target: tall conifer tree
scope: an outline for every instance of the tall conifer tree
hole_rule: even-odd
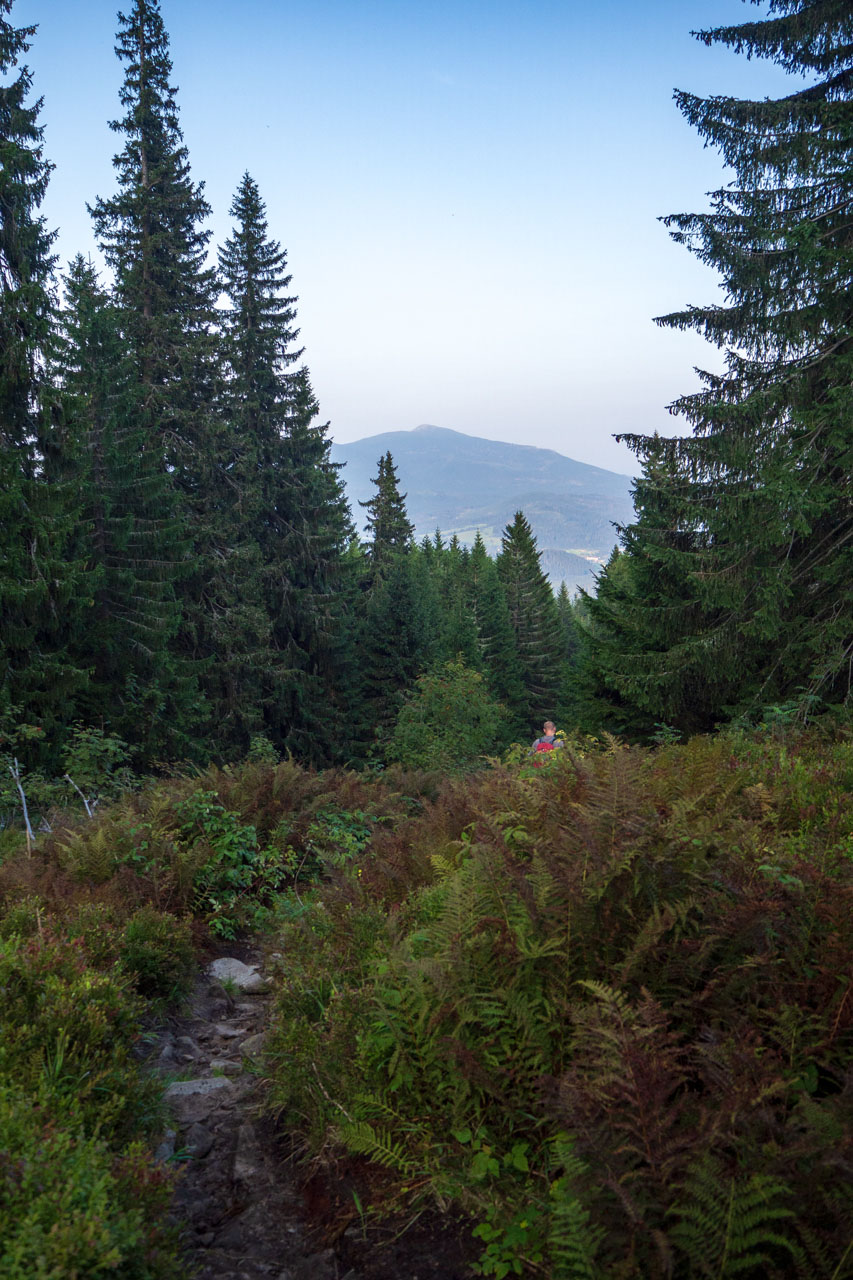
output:
[[[342,737],[336,713],[351,686],[349,633],[355,576],[345,553],[354,533],[337,466],[331,462],[327,426],[317,425],[318,407],[306,368],[291,369],[303,352],[296,348],[295,297],[290,295],[285,250],[269,236],[265,206],[249,173],[243,176],[231,209],[236,229],[220,252],[220,266],[229,307],[224,311],[225,412],[228,434],[228,490],[231,496],[231,556],[241,573],[231,576],[245,603],[260,605],[266,628],[266,653],[256,650],[254,677],[266,725],[278,745],[315,760],[330,759]]]
[[[777,101],[675,95],[683,114],[734,171],[735,182],[714,193],[710,213],[667,217],[673,237],[722,274],[727,304],[690,308],[661,319],[668,327],[697,330],[727,353],[725,373],[703,375],[704,388],[673,405],[694,427],[689,439],[628,438],[644,465],[637,522],[624,534],[631,575],[612,590],[607,580],[590,608],[599,680],[649,723],[662,718],[682,728],[707,727],[732,712],[807,694],[831,702],[849,701],[853,684],[853,620],[849,585],[853,571],[853,245],[853,19],[849,5],[829,0],[771,0],[767,19],[697,33],[700,40],[769,59],[810,82]]]
[[[515,733],[526,735],[529,729],[527,699],[524,678],[506,596],[496,564],[489,555],[481,535],[478,530],[468,561],[467,583],[469,606],[482,658],[484,672],[491,692],[507,709]]]
[[[155,511],[148,505],[132,514],[141,522],[153,520],[175,531],[174,541],[162,547],[161,572],[175,587],[183,606],[183,620],[174,646],[184,677],[162,717],[173,733],[173,751],[187,751],[205,715],[193,688],[198,674],[211,660],[215,645],[213,618],[219,560],[215,546],[217,514],[211,495],[215,491],[221,442],[213,411],[216,378],[214,337],[215,273],[205,265],[209,233],[202,225],[210,212],[201,185],[193,182],[179,123],[168,37],[157,0],[134,0],[128,14],[120,13],[116,52],[126,71],[119,100],[126,113],[110,126],[126,140],[114,159],[119,189],[111,199],[98,199],[91,210],[104,255],[114,272],[116,297],[123,327],[129,341],[140,391],[138,410],[143,449],[152,451],[170,478],[170,493],[162,493],[163,505]]]
[[[116,306],[100,285],[95,267],[79,256],[71,264],[65,282],[65,304],[57,318],[48,367],[56,393],[64,433],[74,446],[74,474],[80,494],[81,516],[75,542],[92,569],[91,607],[72,638],[75,661],[90,672],[89,684],[79,700],[78,713],[88,722],[105,723],[151,758],[168,750],[170,734],[164,730],[163,713],[175,680],[169,649],[181,616],[172,581],[162,571],[178,532],[162,513],[171,508],[170,481],[155,451],[147,448],[138,405],[142,394]]]
[[[409,520],[405,505],[406,494],[400,494],[398,477],[392,455],[389,450],[379,459],[377,477],[371,482],[377,486],[377,491],[372,498],[358,504],[366,509],[367,552],[374,575],[378,575],[398,554],[407,552],[411,547],[415,528]]]
[[[561,687],[562,668],[565,657],[565,645],[560,621],[551,587],[541,567],[540,555],[530,524],[520,510],[504,531],[501,551],[496,561],[499,576],[504,589],[512,628],[515,636],[522,680],[526,693],[524,710],[529,722],[536,723],[555,714]]]
[[[16,28],[6,19],[12,8],[11,0],[0,0],[0,337],[0,614],[0,720],[19,715],[44,727],[48,741],[58,741],[56,732],[73,712],[74,698],[87,679],[68,654],[68,633],[92,586],[83,563],[73,553],[73,531],[79,518],[74,491],[68,485],[66,443],[55,425],[44,382],[43,361],[51,324],[52,236],[38,212],[48,184],[51,166],[43,159],[39,101],[28,104],[31,82],[29,70],[19,64],[35,28]]]

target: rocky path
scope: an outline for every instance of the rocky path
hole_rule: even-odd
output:
[[[294,1172],[274,1149],[274,1135],[261,1114],[261,1084],[254,1065],[262,1048],[269,996],[260,956],[249,953],[241,960],[226,956],[210,963],[199,977],[188,1013],[160,1032],[151,1061],[155,1070],[171,1078],[164,1095],[172,1121],[157,1151],[159,1158],[182,1165],[174,1205],[175,1219],[182,1224],[188,1275],[207,1280],[360,1280],[357,1271],[340,1266],[333,1251],[312,1249],[302,1214],[302,1201]]]

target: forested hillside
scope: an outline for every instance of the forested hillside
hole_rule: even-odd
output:
[[[407,508],[418,538],[433,536],[438,529],[446,539],[455,533],[465,546],[471,544],[478,530],[492,555],[500,551],[501,531],[519,508],[529,520],[542,554],[542,564],[556,591],[565,580],[572,595],[578,586],[594,589],[593,576],[608,558],[616,542],[616,524],[628,522],[633,514],[630,478],[578,462],[552,450],[490,440],[424,424],[413,431],[388,432],[349,443],[334,443],[331,456],[345,465],[342,475],[358,523],[357,500],[367,497],[377,455],[391,451],[406,496]]]
[[[184,144],[161,0],[134,0],[118,18],[119,96],[113,190],[90,198],[104,272],[81,255],[61,265],[41,209],[52,169],[26,55],[37,30],[13,22],[13,0],[0,0],[0,1272],[7,1280],[163,1280],[197,1271],[207,1280],[265,1277],[236,1171],[246,1149],[222,1152],[224,1209],[169,1217],[176,1183],[187,1189],[206,1156],[163,1105],[163,1084],[188,1085],[149,1048],[190,997],[212,953],[248,945],[266,953],[268,1024],[249,1060],[207,1067],[206,1090],[232,1088],[235,1133],[262,1126],[323,1266],[281,1258],[284,1276],[379,1280],[522,1276],[584,1280],[853,1280],[853,735],[850,714],[853,685],[853,8],[836,0],[770,0],[756,21],[698,32],[700,42],[771,60],[794,77],[780,98],[675,95],[679,108],[734,174],[703,213],[664,218],[675,240],[720,273],[725,301],[660,317],[660,325],[699,332],[723,350],[726,368],[674,403],[690,434],[628,438],[641,464],[633,508],[593,593],[554,592],[528,512],[518,506],[490,547],[472,522],[470,547],[439,532],[418,539],[392,448],[379,448],[355,520],[303,352],[288,256],[251,173],[240,178],[222,245],[211,244],[210,207]],[[225,1042],[235,992],[220,982],[199,1016]],[[555,749],[534,755],[527,745],[546,719],[559,722]],[[431,1254],[430,1230],[453,1247]]]

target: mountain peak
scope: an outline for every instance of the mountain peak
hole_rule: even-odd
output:
[[[616,540],[614,524],[628,524],[633,512],[630,478],[578,462],[551,450],[491,440],[424,423],[410,430],[385,433],[332,447],[332,460],[347,465],[342,475],[357,519],[360,511],[356,504],[370,496],[379,456],[390,450],[393,454],[401,491],[406,493],[407,512],[419,539],[440,529],[446,538],[454,533],[468,546],[479,528],[490,552],[499,551],[502,531],[517,510],[523,510],[535,532],[547,571],[557,585],[564,578],[568,584],[591,583],[593,570],[608,557]]]

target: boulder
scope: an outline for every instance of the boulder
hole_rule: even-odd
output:
[[[220,983],[230,982],[238,990],[246,994],[258,994],[264,992],[268,989],[268,983],[259,972],[257,966],[249,966],[235,958],[227,957],[222,957],[215,960],[209,965],[208,972],[212,979]]]

